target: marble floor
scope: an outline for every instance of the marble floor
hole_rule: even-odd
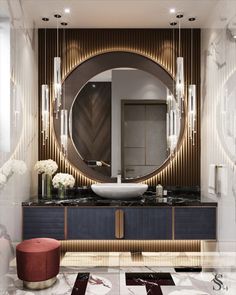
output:
[[[12,261],[9,273],[0,279],[0,295],[29,295],[33,294],[52,295],[67,295],[71,294],[88,295],[104,294],[113,295],[142,295],[146,294],[151,295],[159,295],[148,290],[145,279],[141,276],[144,274],[156,274],[165,273],[170,275],[174,283],[173,285],[160,285],[161,294],[166,295],[180,295],[221,294],[236,295],[236,253],[232,252],[218,253],[219,252],[191,253],[187,252],[175,253],[130,253],[126,252],[118,253],[111,252],[107,253],[96,252],[88,253],[66,252],[61,261],[61,269],[56,282],[51,288],[40,291],[36,291],[24,290],[22,283],[17,277],[16,271],[15,260]],[[88,281],[85,293],[74,288],[78,273],[88,275]],[[138,285],[127,284],[127,274],[137,273],[140,274]],[[180,266],[181,273],[175,268]],[[192,267],[192,269],[183,269],[183,267]],[[200,267],[203,271],[195,272],[201,270],[196,267]]]

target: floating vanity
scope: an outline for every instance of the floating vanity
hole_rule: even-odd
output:
[[[68,241],[72,240],[75,241],[114,241],[147,241],[184,241],[216,240],[216,231],[217,203],[206,201],[202,202],[198,200],[181,200],[181,202],[170,201],[167,203],[157,203],[153,200],[144,199],[132,201],[121,201],[107,200],[96,197],[83,198],[60,201],[31,201],[23,203],[23,238],[26,239],[37,237],[49,237]]]

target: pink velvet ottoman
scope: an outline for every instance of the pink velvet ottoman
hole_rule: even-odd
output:
[[[59,273],[60,261],[60,242],[54,239],[46,238],[36,238],[34,239],[26,240],[17,245],[16,250],[17,270],[18,278],[23,280],[24,286],[30,289],[42,289],[50,287],[51,285],[55,283],[57,274]]]

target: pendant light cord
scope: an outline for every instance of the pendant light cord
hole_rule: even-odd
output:
[[[47,78],[46,77],[47,73],[46,72],[46,37],[47,39],[46,34],[46,27],[45,29],[45,49],[44,47],[45,51],[44,53],[45,55],[44,65],[45,69],[44,68],[45,72],[45,81],[44,81],[46,85]]]
[[[63,28],[63,63],[65,67],[66,63],[65,61],[64,63],[64,57],[66,60],[65,56],[66,58],[66,53],[65,38],[65,28]],[[63,95],[63,109],[65,109],[65,78],[64,80]],[[64,74],[65,76],[65,72],[64,70]]]
[[[173,48],[172,46],[173,50],[173,61],[175,60],[175,30],[173,26],[172,36],[173,35],[172,37],[173,41],[173,46],[172,44]],[[175,86],[175,79],[173,78],[173,94],[174,96]],[[175,72],[173,67],[173,76],[174,78],[174,72]],[[175,63],[174,62],[172,63],[174,66]]]
[[[181,42],[181,25],[180,24],[181,20],[179,18],[179,56],[180,58],[181,45],[180,46]]]
[[[191,85],[192,83],[192,78],[193,64],[192,66],[193,58],[193,30],[191,27]]]
[[[59,37],[58,26],[58,17],[57,20],[57,56],[58,58],[58,54],[59,40],[58,42]]]

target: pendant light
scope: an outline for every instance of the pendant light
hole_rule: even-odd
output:
[[[181,55],[181,27],[180,22],[181,24],[181,18],[183,18],[183,14],[180,13],[176,16],[179,20],[179,40],[178,51],[178,55],[176,63],[176,95],[179,107],[180,113],[183,113],[184,111],[184,60],[182,56]]]
[[[193,30],[191,27],[191,74],[190,83],[191,83],[188,88],[188,134],[191,141],[192,139],[192,144],[195,145],[196,124],[196,111],[197,113],[196,106],[196,86],[197,85],[193,84],[193,74],[192,76],[193,68],[192,62],[193,60]],[[193,18],[189,18],[190,23],[191,22],[195,21],[195,18],[191,17]]]
[[[60,14],[55,14],[54,16],[57,20],[57,37],[56,53],[56,57],[54,57],[54,110],[56,114],[56,118],[58,118],[58,115],[61,104],[61,96],[62,92],[61,85],[61,59],[59,56],[59,36],[58,23],[58,19],[62,17],[61,16]]]
[[[177,117],[176,104],[175,99],[171,91],[167,88],[167,97],[166,99],[167,103],[167,107],[166,122],[167,122],[166,126],[167,146],[168,149],[171,155],[174,153],[177,141],[177,127],[176,129]],[[174,34],[174,28],[173,31],[173,57],[173,61],[175,57],[174,45],[175,41]],[[178,23],[174,22],[173,22],[169,25],[174,26]],[[173,94],[174,92],[174,79],[173,81]]]
[[[64,80],[63,91],[62,103],[63,109],[61,109],[60,114],[60,125],[61,127],[60,132],[61,148],[63,153],[65,157],[67,156],[68,144],[68,111],[65,107],[65,102],[66,80]],[[65,33],[65,28],[63,28],[63,58],[67,59],[66,58],[66,52]],[[66,22],[62,22],[61,25],[65,27],[67,24]],[[64,66],[66,63],[65,61]]]
[[[47,84],[46,83],[47,78],[46,63],[46,45],[47,47],[46,40],[46,29],[45,27],[44,36],[45,37],[44,44],[45,49],[44,52],[44,71],[45,69],[44,80],[45,78],[44,84],[41,85],[41,106],[42,126],[42,131],[41,129],[43,141],[43,145],[45,145],[47,138],[48,140],[49,132],[49,119],[50,115],[49,106],[49,88]],[[44,18],[41,19],[46,22],[50,20],[49,19],[44,17]]]

